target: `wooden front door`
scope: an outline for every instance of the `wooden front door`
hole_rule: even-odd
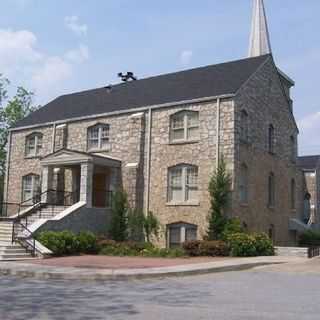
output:
[[[95,173],[93,176],[93,206],[96,207],[106,207],[107,201],[107,188],[106,190],[107,177],[105,173]]]

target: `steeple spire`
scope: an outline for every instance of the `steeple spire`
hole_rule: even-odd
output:
[[[266,15],[264,4],[263,0],[254,0],[252,23],[250,42],[249,53],[249,57],[253,57],[271,53],[271,47],[269,34]]]

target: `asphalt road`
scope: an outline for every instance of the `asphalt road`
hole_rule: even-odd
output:
[[[320,320],[320,260],[314,260],[301,267],[294,266],[286,270],[283,266],[259,268],[250,271],[223,273],[199,276],[153,280],[110,282],[44,281],[0,277],[0,320],[36,319],[73,320],[127,319],[138,320],[178,319],[189,320],[207,319],[214,320],[268,320],[272,319],[289,320]]]

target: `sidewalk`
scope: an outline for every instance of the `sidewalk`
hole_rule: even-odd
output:
[[[276,257],[235,258],[216,260],[212,262],[207,262],[161,267],[133,268],[111,268],[111,269],[72,267],[63,267],[51,266],[35,263],[0,262],[0,275],[7,275],[21,277],[30,277],[38,279],[53,279],[76,280],[119,280],[136,279],[155,278],[173,276],[182,276],[221,272],[238,271],[249,269],[260,266],[288,263],[297,263],[309,260],[305,258],[287,257]]]

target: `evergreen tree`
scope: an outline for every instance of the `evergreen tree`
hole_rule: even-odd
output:
[[[217,168],[210,181],[209,186],[209,190],[211,201],[211,207],[209,217],[209,221],[208,236],[209,240],[216,240],[221,238],[226,224],[228,219],[223,215],[228,203],[231,183],[231,178],[226,169],[226,165],[224,159],[222,158]]]
[[[127,197],[126,193],[122,191],[117,191],[113,194],[112,198],[111,215],[111,219],[109,233],[112,240],[118,241],[122,242],[128,240],[128,232],[127,234],[128,227],[128,213],[129,209]]]

